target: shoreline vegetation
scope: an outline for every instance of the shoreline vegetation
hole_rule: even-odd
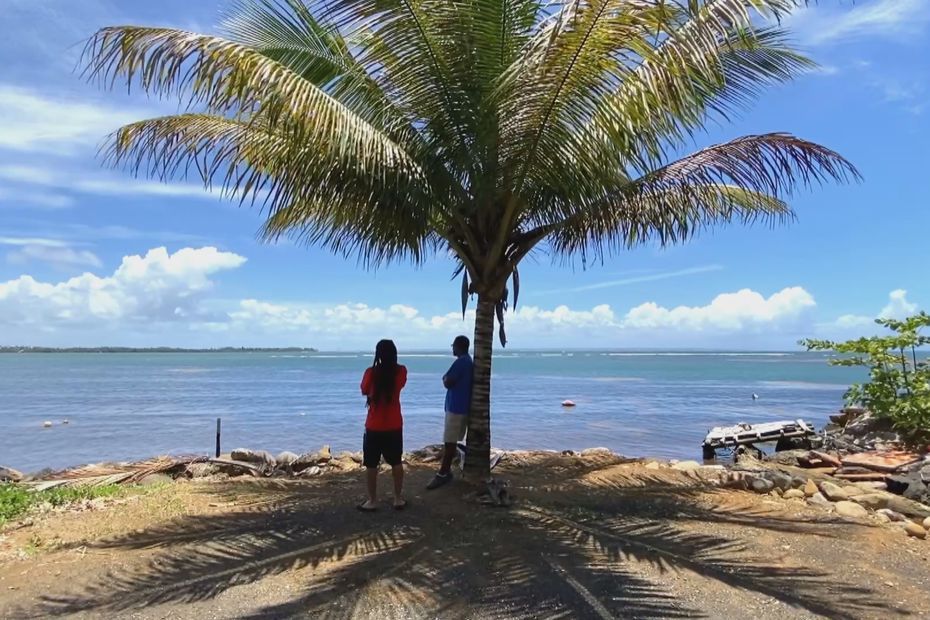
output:
[[[318,353],[318,349],[301,347],[229,347],[205,348],[155,347],[50,347],[28,346],[0,346],[0,353],[266,353],[270,352],[303,353]]]

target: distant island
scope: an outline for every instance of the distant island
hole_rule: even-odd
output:
[[[260,353],[275,352],[300,353],[317,353],[317,349],[298,347],[270,348],[240,347],[200,348],[154,347],[64,347],[10,346],[0,346],[0,353],[251,353],[256,352]]]

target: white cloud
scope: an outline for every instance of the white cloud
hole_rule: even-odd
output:
[[[680,330],[741,330],[776,325],[781,322],[795,319],[816,305],[812,296],[802,287],[790,287],[764,298],[760,293],[745,288],[737,292],[718,295],[709,305],[696,307],[680,306],[669,309],[651,302],[642,304],[629,311],[623,319],[623,325],[629,327],[658,329],[665,328]]]
[[[16,186],[28,188],[36,186],[46,189],[100,195],[122,196],[127,195],[145,195],[171,197],[215,198],[219,195],[219,191],[208,191],[201,185],[189,183],[163,183],[156,181],[137,180],[130,177],[96,173],[90,178],[85,174],[71,173],[32,166],[16,165],[0,165],[0,179]],[[18,194],[14,189],[0,187],[0,198]]]
[[[918,305],[907,300],[907,291],[903,289],[896,289],[889,294],[889,302],[880,312],[878,317],[883,318],[902,319],[917,313]]]
[[[78,250],[67,247],[58,247],[43,245],[28,245],[7,254],[7,261],[13,264],[26,264],[36,261],[46,263],[58,268],[85,267],[101,267],[102,263],[96,255],[88,250]]]
[[[14,207],[21,206],[38,207],[44,209],[60,209],[73,206],[74,200],[69,196],[55,192],[35,191],[20,189],[16,190],[0,187],[0,203],[5,205]]]
[[[930,21],[925,0],[864,0],[839,6],[834,3],[823,3],[797,11],[789,20],[789,24],[807,43],[817,45],[869,37],[879,37],[899,39],[907,39],[921,35]]]
[[[638,283],[642,283],[710,272],[719,271],[724,268],[719,265],[706,265],[691,268],[622,278],[577,287],[552,290],[540,291],[540,293],[558,293],[577,292],[615,287]]]
[[[213,286],[209,276],[219,271],[237,268],[245,262],[245,258],[233,253],[220,251],[213,247],[185,248],[169,254],[165,247],[151,249],[143,256],[126,256],[112,275],[103,277],[88,273],[55,284],[40,282],[27,274],[0,284],[0,322],[17,325],[39,325],[46,328],[65,327],[69,325],[99,325],[114,322],[149,322],[188,321],[195,317],[208,318],[208,311],[202,306],[203,294]]]
[[[0,245],[13,246],[32,246],[55,247],[66,247],[67,243],[61,240],[57,239],[37,237],[24,237],[0,236]]]
[[[73,152],[80,147],[93,146],[100,143],[104,137],[122,125],[148,116],[139,112],[115,107],[62,98],[9,84],[0,84],[0,109],[3,113],[0,117],[0,148],[18,151],[62,154]]]
[[[147,344],[170,344],[212,346],[228,344],[277,345],[303,344],[335,349],[364,349],[380,337],[392,337],[409,349],[434,347],[459,333],[471,333],[475,310],[469,309],[463,322],[462,313],[426,314],[411,305],[397,304],[380,307],[357,303],[332,304],[280,302],[250,298],[232,302],[210,294],[213,273],[240,267],[246,259],[239,255],[208,247],[186,248],[171,254],[164,248],[156,248],[141,256],[127,256],[110,276],[88,273],[60,282],[41,282],[28,275],[0,284],[0,324],[32,327],[34,333],[57,332],[57,344],[73,344],[76,338],[98,337],[96,341],[81,340],[85,344],[139,343],[144,335]],[[567,346],[673,346],[701,336],[705,346],[727,346],[717,338],[722,335],[777,333],[815,304],[813,298],[803,288],[787,288],[766,298],[750,289],[716,296],[707,306],[665,308],[653,303],[644,303],[623,314],[604,303],[585,310],[562,305],[552,308],[525,305],[505,317],[510,343],[520,347]],[[52,252],[63,248],[57,240],[36,238],[30,246],[24,238],[11,238],[18,248],[37,246]],[[658,345],[655,336],[668,337]],[[29,331],[15,330],[20,338]],[[731,346],[744,342],[731,339]]]
[[[912,302],[907,299],[907,291],[903,289],[897,289],[889,292],[889,302],[874,316],[847,314],[841,316],[831,323],[823,324],[818,328],[829,333],[838,330],[842,333],[850,333],[857,330],[865,335],[869,332],[877,333],[883,329],[875,324],[875,318],[885,318],[902,319],[916,313],[919,308],[918,304]]]

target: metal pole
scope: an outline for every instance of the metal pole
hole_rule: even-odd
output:
[[[221,418],[218,417],[216,423],[216,447],[215,454],[216,458],[219,458],[221,453]]]

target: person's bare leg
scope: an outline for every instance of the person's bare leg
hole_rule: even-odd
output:
[[[394,507],[402,506],[406,503],[403,497],[404,473],[404,469],[402,464],[392,466],[392,472],[394,492]]]
[[[445,443],[444,446],[443,455],[439,473],[444,476],[450,474],[452,462],[456,454],[457,448],[456,443]]]
[[[377,501],[377,484],[378,468],[376,467],[372,468],[370,467],[366,469],[366,481],[368,497],[367,501],[363,506],[366,508],[372,508],[376,507]]]

